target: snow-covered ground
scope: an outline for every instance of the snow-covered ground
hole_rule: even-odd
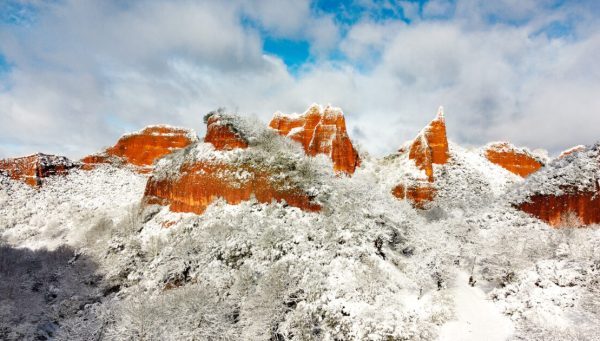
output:
[[[402,153],[380,161],[367,156],[353,177],[335,177],[330,170],[319,173],[311,185],[325,208],[321,213],[308,213],[281,203],[261,204],[252,200],[233,207],[217,199],[202,215],[172,213],[165,207],[140,207],[147,177],[128,170],[105,165],[93,171],[75,171],[65,177],[49,178],[39,191],[0,176],[0,339],[55,338],[61,340],[199,339],[258,340],[600,340],[600,232],[598,228],[557,230],[509,206],[504,197],[524,180],[486,161],[479,152],[451,144],[452,159],[448,165],[434,168],[439,197],[429,211],[419,211],[392,196],[390,188],[405,177],[423,175]],[[221,156],[207,146],[198,145],[196,157]],[[297,159],[304,157],[297,146],[277,146]],[[266,150],[252,151],[249,155],[278,159]],[[330,167],[325,158],[317,158],[313,167]],[[165,169],[179,154],[159,162],[160,169]],[[472,288],[467,282],[471,273],[476,283]]]
[[[438,341],[479,341],[483,340],[492,341],[503,341],[508,339],[514,331],[514,327],[512,321],[506,316],[502,314],[498,308],[489,298],[480,287],[472,287],[468,284],[469,276],[465,271],[459,271],[450,288],[451,296],[454,298],[456,318],[444,324],[440,329]]]

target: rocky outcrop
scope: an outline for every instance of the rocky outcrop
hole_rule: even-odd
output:
[[[420,209],[424,209],[429,202],[433,201],[436,193],[436,189],[432,183],[425,181],[419,181],[409,185],[400,184],[393,188],[392,193],[394,196],[401,200],[407,200],[416,208]]]
[[[79,166],[79,164],[72,162],[68,158],[61,156],[50,155],[40,153],[28,156],[16,158],[12,158],[0,160],[0,171],[15,180],[21,181],[33,187],[38,187],[42,185],[43,179],[50,176],[67,174],[70,170]]]
[[[600,223],[600,144],[581,149],[576,153],[572,153],[556,159],[540,171],[531,175],[517,192],[514,202],[515,207],[540,219],[553,226],[570,227]]]
[[[241,132],[236,130],[235,125],[223,119],[225,117],[220,113],[214,112],[205,116],[205,124],[207,124],[207,132],[203,142],[210,143],[218,150],[229,150],[237,148],[248,148],[248,141],[241,136]]]
[[[347,133],[344,115],[341,109],[329,106],[324,108],[313,103],[306,112],[300,115],[295,114],[291,115],[287,115],[280,113],[275,113],[273,118],[270,123],[269,127],[276,130],[282,135],[286,136],[300,143],[308,155],[313,156],[320,154],[325,154],[331,157],[335,172],[343,172],[347,174],[353,174],[355,170],[360,164],[360,158],[351,141]]]
[[[543,161],[539,158],[535,156],[525,149],[516,147],[506,142],[496,142],[486,146],[484,150],[484,156],[491,162],[500,166],[509,171],[522,177],[526,177],[537,171],[544,166]]]
[[[87,170],[95,168],[99,164],[109,163],[116,165],[131,165],[138,171],[142,173],[146,173],[152,170],[153,163],[158,159],[178,149],[184,148],[198,140],[195,133],[192,129],[179,128],[161,125],[149,126],[138,132],[127,134],[120,138],[117,143],[100,154],[96,154],[85,157],[80,161],[83,163],[83,169]]]
[[[424,170],[430,181],[433,181],[433,164],[444,164],[448,161],[449,157],[448,141],[447,139],[445,121],[442,107],[439,108],[436,118],[429,123],[417,136],[414,140],[409,151],[409,158],[414,161],[419,169]]]
[[[270,150],[263,150],[261,144],[250,144],[240,145],[239,141],[282,139],[274,132],[263,127],[259,134],[273,135],[269,138],[258,139],[244,134],[245,129],[243,119],[227,114],[220,113],[209,116],[206,121],[208,125],[206,143],[197,142],[184,151],[174,153],[160,160],[147,183],[144,198],[145,204],[156,204],[169,207],[173,212],[191,212],[201,215],[211,203],[220,198],[230,204],[235,204],[255,198],[259,203],[283,202],[307,211],[319,211],[322,207],[313,201],[313,197],[304,189],[305,173],[301,164],[306,157],[298,158],[296,154],[287,155],[285,150],[278,151],[282,158],[274,158]]]
[[[409,200],[415,208],[423,209],[430,202],[435,198],[436,191],[433,167],[434,164],[441,165],[446,164],[450,158],[443,108],[440,106],[436,118],[429,123],[417,136],[408,149],[408,158],[413,161],[416,167],[425,173],[425,179],[406,179],[404,183],[400,183],[392,189],[392,194],[402,200]],[[405,153],[407,150],[401,150],[400,153]]]

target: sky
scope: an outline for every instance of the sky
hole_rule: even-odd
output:
[[[435,116],[438,106],[444,105],[449,140],[467,146],[480,146],[492,141],[504,140],[533,149],[544,148],[552,155],[572,146],[600,141],[600,1],[532,0],[452,0],[408,1],[394,0],[304,1],[300,0],[212,1],[167,0],[0,0],[0,157],[12,157],[41,152],[64,155],[76,159],[114,144],[123,133],[139,130],[148,124],[168,124],[196,129],[199,136],[204,136],[203,114],[220,107],[243,115],[256,116],[267,124],[275,111],[303,113],[313,102],[343,108],[350,136],[360,149],[378,157],[396,151],[403,142],[411,139]]]

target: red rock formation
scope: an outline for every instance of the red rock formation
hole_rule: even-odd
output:
[[[432,201],[435,198],[436,190],[432,183],[424,181],[420,181],[408,186],[403,185],[405,184],[400,184],[393,188],[392,193],[396,197],[401,200],[409,200],[414,208],[424,209],[428,203]]]
[[[175,179],[151,177],[148,181],[145,192],[146,204],[169,205],[172,212],[190,212],[198,214],[202,214],[209,205],[218,198],[223,198],[228,204],[237,204],[250,199],[253,194],[260,203],[269,203],[273,201],[286,201],[289,205],[297,207],[307,211],[319,211],[321,206],[311,202],[311,198],[299,189],[284,189],[284,184],[273,183],[269,171],[261,167],[260,169],[249,165],[238,167],[221,163],[205,162],[197,162],[183,166],[180,170],[181,176]],[[237,179],[235,175],[242,171],[247,175],[244,179]]]
[[[243,153],[253,153],[253,148],[248,146],[247,139],[239,128],[243,126],[244,122],[238,121],[235,116],[221,113],[215,113],[206,117],[207,131],[206,142],[214,145],[215,149],[221,150],[218,158],[213,157],[217,154],[213,149],[203,148],[203,144],[197,143],[199,153],[191,153],[182,159],[169,160],[153,173],[147,182],[144,199],[147,204],[168,205],[173,212],[189,212],[200,214],[214,201],[221,198],[231,205],[249,200],[254,196],[258,202],[269,203],[273,201],[284,201],[288,204],[307,211],[319,211],[321,206],[312,202],[312,198],[286,174],[281,174],[290,168],[268,158],[238,157],[236,153],[227,152],[235,148],[244,148]],[[292,158],[286,162],[294,162]]]
[[[241,137],[240,133],[235,130],[234,126],[223,121],[221,117],[218,113],[213,113],[204,118],[207,125],[207,132],[203,142],[212,143],[216,150],[229,150],[237,148],[248,148],[248,143],[245,139]]]
[[[87,156],[80,161],[84,164],[83,169],[87,170],[92,169],[97,165],[103,163],[120,164],[126,164],[135,166],[137,170],[143,173],[151,171],[154,161],[177,149],[184,148],[198,140],[195,134],[192,130],[165,126],[149,126],[138,132],[125,135],[119,139],[116,145],[107,149],[103,153]]]
[[[527,176],[543,167],[543,163],[538,159],[524,149],[518,148],[506,142],[497,142],[487,146],[485,150],[485,156],[489,161],[502,167],[509,171],[522,177],[527,177]]]
[[[287,136],[301,144],[308,155],[314,156],[320,153],[328,155],[332,158],[335,172],[343,172],[347,174],[353,174],[355,170],[360,164],[360,160],[357,152],[353,146],[346,129],[344,115],[340,109],[328,106],[323,109],[318,105],[313,104],[303,115],[285,115],[277,112],[268,126],[276,130],[282,135]]]
[[[30,156],[0,160],[0,170],[7,174],[12,179],[21,181],[33,187],[37,187],[41,186],[44,178],[55,175],[65,175],[71,169],[79,166],[65,157],[60,156],[48,155],[39,153]]]
[[[577,225],[583,225],[596,224],[600,223],[600,184],[595,192],[580,192],[573,188],[565,190],[565,193],[560,195],[553,195],[537,194],[530,197],[528,202],[523,202],[517,206],[519,209],[536,217],[544,221],[553,226],[560,226],[566,224],[573,223],[565,220],[574,219],[578,220]]]
[[[436,118],[418,134],[410,148],[409,153],[409,158],[415,161],[418,168],[424,170],[429,180],[433,182],[433,164],[445,164],[449,158],[449,152],[445,122],[443,114],[443,108],[440,107]]]
[[[408,179],[407,183],[401,183],[392,189],[392,194],[401,200],[409,200],[414,207],[421,209],[426,208],[427,204],[434,199],[437,191],[434,184],[433,164],[437,164],[441,165],[447,163],[449,159],[449,150],[443,113],[443,108],[440,106],[436,118],[418,134],[408,149],[408,155],[409,159],[414,161],[417,168],[425,171],[426,179]],[[400,153],[406,152],[405,147],[401,147]]]

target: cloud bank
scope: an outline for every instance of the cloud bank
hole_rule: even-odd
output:
[[[599,5],[594,1],[573,3],[562,1],[477,1],[471,0],[414,2],[353,0],[332,6],[317,2],[284,0],[230,1],[93,1],[89,0],[35,1],[8,1],[0,11],[6,13],[0,22],[0,158],[41,151],[77,158],[112,144],[124,132],[140,129],[147,124],[164,123],[194,128],[203,136],[202,114],[219,107],[258,117],[267,123],[274,111],[302,112],[313,102],[343,107],[352,138],[374,155],[389,153],[414,136],[433,117],[439,105],[445,105],[450,140],[476,146],[494,140],[503,140],[556,153],[573,145],[591,143],[600,140],[600,64],[596,59],[600,54]],[[266,41],[305,42],[308,56],[295,69],[286,64],[290,51],[267,53],[264,48]]]

